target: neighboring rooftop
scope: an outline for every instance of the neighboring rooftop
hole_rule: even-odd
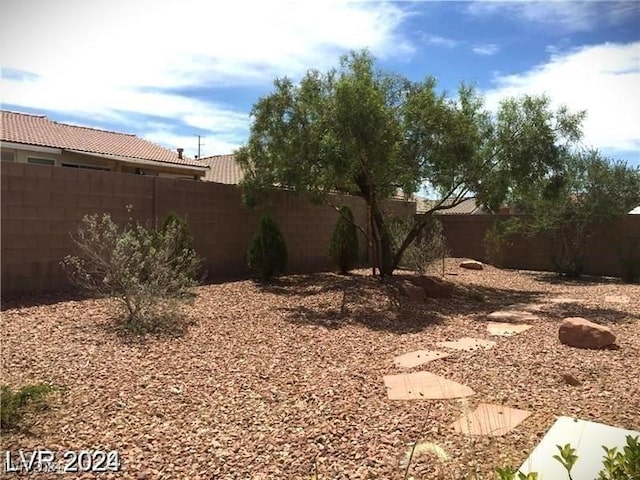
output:
[[[45,116],[1,110],[1,127],[0,132],[2,141],[23,144],[100,154],[117,156],[176,164],[203,167],[202,162],[186,157],[180,158],[177,152],[165,148],[131,134],[119,133],[105,130],[62,123],[50,120]]]
[[[205,175],[204,180],[212,182],[234,185],[238,185],[244,177],[244,173],[236,161],[234,154],[227,154],[223,155],[215,155],[201,158],[202,163],[210,167]],[[476,203],[476,198],[466,198],[459,204],[454,207],[447,209],[438,211],[439,214],[476,214],[485,213],[484,209]],[[395,200],[416,201],[416,213],[425,213],[438,202],[417,196],[405,196],[400,189],[391,197]],[[448,200],[444,204],[451,204],[452,200]]]
[[[238,185],[242,180],[244,175],[242,170],[236,161],[234,154],[228,154],[224,155],[216,155],[202,158],[201,162],[210,167],[203,180],[213,182],[234,185]]]
[[[437,211],[438,214],[454,214],[458,215],[469,214],[478,214],[485,213],[484,209],[479,205],[477,203],[475,198],[472,197],[464,199],[461,203],[453,207]],[[425,213],[435,206],[438,202],[438,201],[416,196],[415,198],[416,204],[416,209],[417,213]],[[444,205],[449,205],[453,203],[453,199],[449,199],[444,202]]]

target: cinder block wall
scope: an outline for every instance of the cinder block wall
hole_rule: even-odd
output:
[[[186,217],[192,229],[196,251],[204,258],[210,278],[247,277],[246,251],[263,212],[270,212],[279,223],[289,250],[289,272],[303,272],[331,268],[327,253],[329,241],[339,213],[327,205],[315,205],[294,192],[277,191],[271,193],[267,203],[252,211],[242,206],[239,188],[228,185],[116,173],[22,164],[2,163],[0,176],[2,181],[1,214],[2,296],[11,296],[24,293],[69,289],[70,285],[59,264],[60,260],[74,251],[69,232],[74,232],[83,216],[90,213],[109,213],[116,222],[124,223],[130,218],[149,223],[162,222],[171,209]],[[336,195],[332,200],[335,205],[347,204],[353,209],[356,221],[366,227],[366,208],[362,199]],[[410,216],[416,212],[413,204],[395,201],[386,203],[385,208],[395,214]],[[367,246],[361,235],[362,258],[366,258]],[[132,206],[131,212],[127,212],[127,204]]]
[[[622,272],[622,251],[628,239],[640,238],[640,215],[626,215],[623,219],[599,230],[589,241],[585,273],[591,275],[620,276]],[[492,224],[493,218],[486,215],[445,215],[438,215],[452,256],[472,258],[487,262],[488,260],[484,239],[486,231]],[[539,236],[532,238],[514,237],[511,241],[511,245],[504,248],[501,265],[507,268],[547,271],[554,271],[546,249],[546,238]]]

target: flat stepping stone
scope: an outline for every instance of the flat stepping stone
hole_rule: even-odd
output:
[[[628,296],[624,295],[608,295],[604,297],[605,302],[611,303],[628,304],[630,300]]]
[[[428,400],[461,398],[470,396],[475,393],[470,387],[447,379],[429,372],[417,372],[406,374],[384,376],[384,383],[387,390],[387,395],[390,400],[414,400],[419,399]]]
[[[438,342],[436,346],[443,348],[448,348],[457,350],[470,351],[474,351],[480,349],[486,350],[490,349],[494,346],[496,342],[488,340],[474,338],[468,337],[464,337],[454,341]]]
[[[550,303],[555,304],[564,304],[577,303],[581,303],[581,300],[576,299],[567,297],[556,297],[558,298],[553,298],[547,301]]]
[[[487,315],[487,319],[491,321],[502,322],[502,323],[509,322],[527,322],[540,320],[538,316],[527,311],[521,310],[500,310],[491,313]]]
[[[415,350],[417,351],[410,352],[400,356],[395,357],[394,362],[397,366],[404,368],[412,368],[437,359],[448,357],[450,354],[438,351],[420,350]]]
[[[487,330],[491,335],[500,336],[512,336],[530,329],[533,325],[523,324],[502,323],[498,322],[489,322],[487,325]]]
[[[526,419],[531,413],[531,412],[493,404],[480,403],[473,412],[466,413],[453,423],[452,426],[456,432],[471,435],[501,436],[509,432]]]

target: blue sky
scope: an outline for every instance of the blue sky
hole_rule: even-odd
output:
[[[486,97],[488,108],[495,109],[501,98],[526,93],[547,93],[555,104],[565,104],[574,110],[587,109],[588,117],[584,124],[584,143],[612,157],[640,166],[640,1],[524,2],[472,1],[468,2],[284,1],[251,2],[243,0],[227,2],[148,0],[59,0],[44,2],[36,0],[4,0],[0,6],[3,20],[0,31],[2,72],[0,100],[4,109],[45,114],[53,120],[136,134],[170,148],[183,147],[191,157],[197,153],[197,135],[203,136],[202,156],[227,153],[246,141],[250,124],[249,112],[255,100],[271,91],[274,78],[287,75],[297,80],[308,68],[326,69],[337,64],[340,55],[352,49],[369,48],[383,69],[395,71],[417,80],[429,75],[437,77],[440,88],[453,94],[461,81],[473,82]]]

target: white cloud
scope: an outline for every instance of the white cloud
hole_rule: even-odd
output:
[[[479,55],[489,56],[493,55],[497,53],[499,49],[498,45],[494,44],[484,44],[482,45],[476,45],[471,48],[473,52]]]
[[[640,42],[625,44],[605,44],[585,47],[564,53],[554,53],[547,62],[523,73],[495,77],[496,87],[485,93],[488,107],[495,109],[502,98],[526,94],[547,94],[555,105],[566,104],[572,111],[587,110],[587,117],[584,123],[584,143],[589,146],[614,151],[640,151],[640,58]]]
[[[502,15],[515,18],[526,24],[532,24],[536,28],[541,25],[562,33],[584,32],[592,30],[599,25],[615,25],[627,20],[632,16],[640,16],[640,3],[633,0],[611,1],[572,1],[558,0],[536,1],[494,1],[481,0],[470,3],[466,10],[468,14],[475,16],[485,16]]]
[[[451,38],[434,35],[430,35],[428,34],[423,36],[423,40],[426,44],[446,47],[449,48],[453,48],[459,45],[460,42]]]
[[[61,0],[43,3],[37,0],[3,0],[3,26],[0,30],[0,63],[4,69],[28,74],[7,75],[0,81],[2,103],[129,124],[133,114],[163,118],[165,126],[177,123],[226,135],[230,132],[246,132],[249,122],[247,112],[240,112],[231,107],[195,99],[185,91],[197,89],[249,86],[264,88],[277,76],[299,76],[308,68],[325,68],[336,63],[338,55],[350,49],[368,48],[379,57],[411,54],[412,46],[395,32],[406,15],[399,7],[383,2],[370,3],[333,0],[318,2],[291,2],[275,0],[269,2],[185,0],[178,2],[167,0],[95,0]]]

